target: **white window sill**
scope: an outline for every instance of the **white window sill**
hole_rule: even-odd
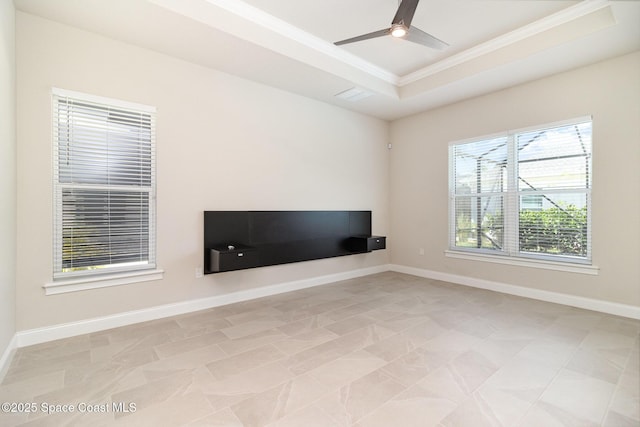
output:
[[[152,269],[150,270],[143,270],[112,274],[91,276],[79,278],[58,280],[48,283],[43,286],[46,295],[52,295],[71,292],[108,287],[157,280],[162,280],[164,271],[159,269]]]
[[[445,256],[453,258],[496,263],[509,265],[561,271],[575,273],[593,275],[598,275],[599,271],[599,267],[591,265],[563,262],[559,262],[535,259],[519,258],[505,256],[484,254],[474,253],[463,251],[445,250]]]

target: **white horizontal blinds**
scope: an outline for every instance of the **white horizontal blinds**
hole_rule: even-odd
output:
[[[54,93],[53,102],[54,126],[55,240],[54,244],[55,262],[54,276],[92,272],[96,273],[153,267],[155,263],[154,199],[155,195],[155,150],[155,116],[154,112],[119,106],[117,100],[112,103]]]
[[[517,179],[519,212],[518,225],[519,251],[524,254],[554,255],[579,258],[586,260],[590,260],[590,230],[589,211],[591,184],[592,140],[591,120],[587,119],[573,123],[549,128],[519,133],[514,136],[517,149]]]
[[[518,190],[523,191],[533,191],[567,189],[587,189],[591,187],[591,121],[546,129],[526,132],[517,134],[518,164]]]
[[[565,261],[589,263],[591,259],[590,205],[592,170],[592,131],[591,118],[582,118],[527,130],[506,132],[502,136],[451,143],[450,148],[450,248],[477,251],[513,256],[543,258]]]
[[[452,180],[454,223],[452,241],[452,246],[459,248],[472,248],[499,251],[504,250],[504,192],[507,186],[506,178],[508,149],[506,136],[489,139],[456,144],[451,147],[452,164],[453,168]]]

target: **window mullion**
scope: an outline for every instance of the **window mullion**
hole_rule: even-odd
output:
[[[454,146],[449,146],[449,163],[448,168],[449,174],[448,178],[449,196],[449,247],[451,248],[455,247],[456,233],[456,217],[455,182],[455,151]]]
[[[509,255],[515,255],[518,251],[518,227],[519,223],[518,218],[519,205],[518,198],[518,175],[517,152],[514,134],[510,133],[507,140],[507,187],[505,207],[505,252]]]

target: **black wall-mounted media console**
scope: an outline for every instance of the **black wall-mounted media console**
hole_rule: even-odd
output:
[[[222,272],[326,258],[364,253],[386,248],[386,238],[382,236],[371,236],[371,211],[204,211],[204,270],[205,274]]]

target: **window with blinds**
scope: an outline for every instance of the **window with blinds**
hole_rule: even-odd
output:
[[[592,123],[589,117],[478,139],[451,143],[449,148],[450,168],[450,249],[498,255],[584,263],[591,263],[591,237],[590,214],[592,143]]]
[[[136,270],[155,267],[155,109],[149,107],[55,89],[53,93],[54,223],[54,279],[84,275]]]

